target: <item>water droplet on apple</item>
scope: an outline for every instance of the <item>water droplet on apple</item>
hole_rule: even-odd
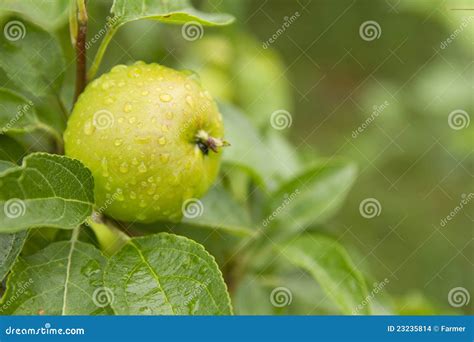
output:
[[[164,93],[159,96],[160,100],[164,102],[169,102],[173,100],[173,98],[170,94]]]
[[[95,130],[95,126],[89,121],[87,121],[84,126],[84,133],[85,135],[89,135],[93,134]]]
[[[123,109],[125,113],[130,113],[132,110],[132,105],[130,103],[126,103]]]
[[[192,107],[194,106],[194,101],[192,97],[188,95],[187,97],[186,95],[186,100],[185,98],[187,104]]]
[[[119,169],[121,173],[127,173],[129,169],[128,166],[129,165],[125,162],[121,164]]]
[[[103,177],[107,177],[109,176],[108,167],[108,162],[106,158],[103,158],[101,161],[102,173]]]
[[[143,162],[139,165],[138,170],[140,173],[144,173],[147,171],[147,167],[146,166]]]

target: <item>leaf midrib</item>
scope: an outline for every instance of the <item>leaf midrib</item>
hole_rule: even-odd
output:
[[[143,263],[145,264],[150,271],[150,272],[157,283],[162,292],[167,304],[168,304],[170,308],[173,315],[177,315],[169,299],[167,294],[162,285],[158,275],[148,262],[138,246],[132,241],[130,241],[130,245],[134,247]]]
[[[79,228],[75,228],[73,231],[71,239],[71,246],[68,255],[68,260],[66,268],[66,275],[64,285],[63,304],[62,308],[61,315],[66,315],[67,306],[68,286],[70,276],[70,272],[72,264],[72,257],[75,247],[75,245],[78,240],[79,232]]]

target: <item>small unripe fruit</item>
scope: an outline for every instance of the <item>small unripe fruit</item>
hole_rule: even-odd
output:
[[[83,162],[91,171],[95,180],[95,193],[97,209],[116,219],[126,221],[151,222],[159,220],[177,221],[181,218],[183,203],[189,199],[201,197],[209,188],[217,176],[220,162],[223,131],[222,118],[210,94],[201,87],[194,74],[174,70],[160,65],[138,62],[131,66],[119,65],[89,84],[75,105],[64,136],[66,154]]]

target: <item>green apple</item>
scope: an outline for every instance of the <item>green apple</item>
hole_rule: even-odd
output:
[[[161,220],[178,221],[183,215],[183,203],[202,196],[213,183],[218,173],[221,155],[220,147],[227,144],[222,139],[224,132],[222,117],[211,95],[202,87],[195,74],[188,72],[180,72],[160,65],[138,62],[131,66],[119,65],[89,84],[75,105],[64,135],[66,155],[81,160],[91,171],[95,180],[95,193],[97,209],[118,220],[127,221],[150,222]]]

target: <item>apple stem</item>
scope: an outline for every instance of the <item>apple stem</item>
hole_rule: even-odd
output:
[[[222,147],[230,146],[230,143],[223,139],[210,136],[206,131],[202,130],[200,130],[196,135],[196,141],[203,152],[204,154],[208,154],[209,149],[216,153],[218,153],[218,149]]]

